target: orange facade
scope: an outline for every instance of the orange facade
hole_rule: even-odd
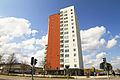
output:
[[[50,16],[49,17],[49,26],[48,37],[48,41],[47,56],[47,61],[46,68],[49,69],[57,69],[57,66],[59,70],[60,68],[60,14],[55,14]]]

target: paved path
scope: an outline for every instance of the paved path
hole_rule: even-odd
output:
[[[31,80],[31,77],[25,77],[11,76],[6,76],[0,75],[0,80]],[[67,80],[67,79],[63,79],[51,78],[34,78],[34,80]],[[94,79],[87,78],[83,79],[69,79],[70,80],[108,80],[108,79]],[[111,79],[109,79],[110,80],[120,80],[120,77],[115,77]]]

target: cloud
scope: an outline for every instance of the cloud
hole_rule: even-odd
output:
[[[45,46],[46,43],[47,45],[48,35],[48,34],[44,36],[40,39],[36,39],[36,44],[40,45]]]
[[[108,41],[107,45],[106,46],[107,49],[109,49],[113,47],[117,44],[117,40],[116,39],[120,38],[119,34],[118,36],[117,34],[113,39],[109,40]]]
[[[102,40],[101,38],[106,32],[106,30],[104,26],[98,27],[99,26],[92,28],[91,28],[87,30],[81,30],[80,32],[81,36],[82,48],[83,51],[91,51],[99,49],[103,44],[104,46],[105,41],[102,37]]]
[[[118,57],[112,57],[112,59],[110,63],[114,66],[113,69],[116,69],[120,67],[120,56],[116,56]]]
[[[44,55],[45,49],[44,50],[46,43],[47,45],[48,38],[48,34],[44,35],[41,39],[36,39],[35,36],[38,32],[37,30],[32,30],[30,27],[31,23],[27,20],[23,18],[18,18],[12,17],[2,18],[4,17],[0,18],[0,52],[5,53],[4,58],[7,58],[11,53],[15,53],[18,60],[19,61],[21,62],[25,60],[29,63],[32,56],[33,56],[38,59],[38,63],[43,59]],[[99,26],[101,27],[96,26],[96,27],[88,29],[89,30],[80,30],[81,37],[82,49],[82,50],[87,52],[90,54],[84,55],[83,54],[84,64],[88,66],[87,67],[92,65],[98,67],[99,63],[102,61],[102,57],[106,56],[106,54],[107,53],[103,52],[97,54],[97,51],[101,49],[105,44],[106,42],[104,38],[103,37],[106,32],[106,28],[103,26]],[[109,40],[107,44],[107,48],[111,48],[116,45],[117,41],[116,39],[120,38],[119,37],[119,35],[116,35],[113,39]],[[18,38],[18,42],[17,40]]]
[[[5,53],[4,55],[4,59],[8,59],[7,58],[10,54],[15,53],[18,60],[19,61],[25,60],[29,62],[29,63],[31,63],[27,60],[30,59],[32,56],[37,55],[36,57],[38,57],[38,55],[43,56],[43,50],[40,49],[39,45],[41,45],[45,45],[47,40],[47,35],[44,36],[40,39],[32,38],[32,36],[34,37],[38,32],[37,30],[33,30],[30,28],[30,24],[32,24],[27,20],[23,18],[7,17],[4,17],[0,18],[0,51],[1,53]],[[37,44],[39,43],[39,44],[38,46]]]
[[[96,55],[96,58],[99,59],[103,58],[107,56],[107,53],[105,52],[101,52],[100,54]]]
[[[107,49],[111,48],[117,44],[117,40],[113,39],[111,40],[109,40],[107,44],[106,48],[109,48]]]
[[[34,35],[35,37],[36,32],[37,33],[39,32],[36,30],[32,30],[31,32],[33,37]]]
[[[85,56],[83,56],[85,68],[91,68],[93,65],[94,67],[99,69],[99,66],[102,61],[103,56],[104,57],[107,57],[107,53],[105,52],[98,53],[96,56],[96,53],[98,52],[95,52],[91,53]],[[94,58],[92,57],[97,56]]]

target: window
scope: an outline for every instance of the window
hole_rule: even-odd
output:
[[[63,15],[66,16],[67,16],[67,14]]]
[[[71,32],[74,33],[74,31]]]
[[[77,64],[74,64],[74,67],[77,67]]]
[[[63,21],[60,21],[60,23],[63,23]]]
[[[69,43],[69,40],[66,40],[65,43]]]
[[[68,28],[64,28],[64,30],[68,30]]]
[[[59,30],[62,31],[64,29],[62,28]]]
[[[69,59],[65,59],[65,62],[68,63],[69,63]]]
[[[64,49],[61,49],[61,52],[64,52]]]
[[[64,32],[60,32],[61,36],[63,33]]]
[[[60,27],[64,26],[62,25],[64,24],[60,25]]]
[[[70,17],[73,18],[73,16]]]
[[[76,51],[76,49],[72,49],[75,51]]]
[[[64,57],[64,54],[60,54],[60,57]]]
[[[73,43],[75,40],[76,39],[73,39]]]
[[[67,23],[69,21],[64,21],[64,23]]]
[[[65,52],[69,52],[69,49],[66,49]]]
[[[65,45],[60,45],[60,48],[63,48],[64,46]]]
[[[66,43],[65,48],[68,48],[70,46],[67,44]]]
[[[73,12],[70,13],[73,14]]]
[[[70,23],[73,25],[75,23]]]
[[[68,24],[63,25],[66,26],[68,26]]]
[[[72,9],[71,10],[72,12]]]
[[[72,28],[73,29],[74,29],[73,25]]]
[[[65,54],[65,57],[69,57],[69,54]]]
[[[65,17],[64,20],[68,19],[68,17]]]
[[[64,60],[62,59],[60,59],[60,62],[64,62]]]
[[[63,40],[61,40],[60,43],[63,43]]]
[[[74,53],[74,56],[76,56],[76,53]]]
[[[76,46],[76,44],[73,44],[73,46]]]
[[[63,63],[62,65],[61,63],[60,67],[64,67]]]
[[[60,18],[60,20],[63,20],[63,18]]]
[[[77,62],[77,59],[74,59],[74,62]]]
[[[63,39],[63,36],[60,36],[60,39]]]
[[[64,36],[64,39],[68,39],[70,37],[68,36]]]
[[[62,14],[59,16],[62,17],[64,15]]]
[[[70,20],[73,21],[73,19]]]
[[[63,11],[60,11],[60,13],[63,13]]]
[[[74,33],[72,36],[73,37],[75,37]]]
[[[64,34],[68,34],[68,32],[64,32]]]

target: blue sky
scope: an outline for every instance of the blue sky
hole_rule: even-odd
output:
[[[120,53],[120,46],[119,48],[120,42],[120,38],[115,38],[116,35],[120,36],[120,15],[120,1],[118,0],[0,0],[0,16],[3,17],[10,17],[21,18],[25,19],[29,21],[31,25],[30,28],[32,30],[36,30],[38,31],[35,36],[31,36],[26,38],[25,40],[33,38],[38,39],[42,39],[44,35],[45,36],[46,36],[48,32],[48,20],[50,15],[58,13],[61,8],[67,7],[73,5],[74,5],[77,13],[80,24],[80,29],[84,31],[84,30],[88,30],[97,26],[101,27],[103,25],[106,31],[99,39],[105,38],[103,39],[106,41],[106,46],[108,42],[108,41],[114,38],[118,42],[113,47],[108,49],[104,48],[100,49],[96,51],[96,55],[102,52],[106,52],[111,54],[107,56],[109,61],[113,58],[115,57],[119,57],[120,56],[119,51]],[[94,50],[92,51],[85,51],[84,50],[83,55],[88,55],[95,51]],[[14,42],[19,42],[25,39],[21,38],[23,39],[15,38],[17,39],[11,40]],[[96,58],[95,54],[93,57],[92,55],[92,59]],[[109,31],[111,33],[106,33]],[[105,45],[105,44],[102,46],[103,48]]]

